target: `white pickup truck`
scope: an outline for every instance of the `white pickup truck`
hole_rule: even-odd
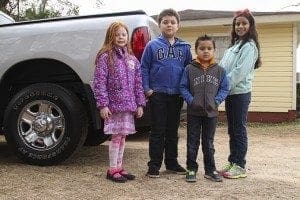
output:
[[[106,140],[107,138],[102,131],[101,119],[95,106],[95,102],[90,85],[93,79],[94,61],[97,53],[103,43],[107,27],[114,21],[122,21],[129,26],[132,49],[139,60],[146,44],[150,39],[158,34],[158,27],[156,22],[142,11],[126,12],[62,18],[15,23],[12,19],[3,13],[0,14],[0,126],[8,143],[13,149],[18,157],[27,163],[39,165],[52,165],[63,161],[69,157],[83,145],[97,145]],[[138,128],[143,128],[149,126],[149,121],[147,115],[142,119],[136,122]]]

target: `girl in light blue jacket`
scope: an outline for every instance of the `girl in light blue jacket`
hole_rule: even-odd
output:
[[[230,92],[225,101],[225,106],[228,124],[228,133],[230,138],[229,142],[230,150],[230,154],[228,158],[229,163],[221,170],[218,172],[226,178],[243,178],[247,177],[245,168],[246,160],[246,155],[248,146],[247,129],[246,131],[248,107],[251,101],[252,82],[254,77],[254,70],[260,66],[260,51],[254,18],[247,8],[246,10],[236,12],[233,19],[231,35],[231,46],[226,50],[222,59],[219,63],[226,71],[229,82]]]

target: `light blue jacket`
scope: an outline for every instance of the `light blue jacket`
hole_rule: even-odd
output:
[[[241,43],[240,41],[225,51],[222,59],[219,64],[221,66],[226,70],[228,81],[229,79],[229,87],[230,91],[229,95],[238,94],[242,94],[247,93],[252,91],[252,83],[254,76],[254,71],[255,63],[258,58],[258,50],[254,41],[252,40],[244,44],[240,50],[239,47]]]

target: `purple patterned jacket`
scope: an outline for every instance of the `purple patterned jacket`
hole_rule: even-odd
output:
[[[124,112],[135,112],[138,106],[146,106],[145,99],[142,83],[140,64],[138,60],[132,55],[128,54],[127,48],[123,48],[115,47],[113,54],[113,60],[115,64],[113,72],[108,65],[109,61],[109,57],[107,53],[104,53],[99,56],[97,60],[94,75],[93,87],[94,95],[96,100],[97,108],[100,109],[107,106],[112,113]]]

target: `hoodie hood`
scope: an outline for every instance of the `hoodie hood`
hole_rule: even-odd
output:
[[[191,66],[198,68],[203,69],[205,68],[195,59],[193,60],[192,60],[191,64],[190,62]],[[217,65],[217,63],[213,63],[207,67],[206,70],[213,67]]]

